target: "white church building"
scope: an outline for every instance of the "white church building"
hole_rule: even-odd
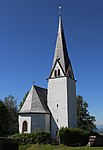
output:
[[[62,20],[61,13],[59,16],[59,21],[57,38],[56,45],[53,62],[52,66],[48,80],[48,89],[44,89],[44,88],[33,85],[30,90],[28,95],[20,111],[19,112],[19,132],[22,133],[30,133],[38,129],[40,129],[46,131],[50,131],[51,135],[52,136],[56,136],[58,130],[62,127],[77,127],[77,115],[76,94],[76,80],[75,80],[73,71],[70,59],[68,55],[64,33]]]

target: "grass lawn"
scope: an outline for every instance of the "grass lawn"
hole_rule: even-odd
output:
[[[31,147],[31,145],[20,145],[19,148],[19,150],[27,150],[28,147]]]
[[[69,147],[61,145],[56,146],[50,145],[30,145],[32,146],[28,145],[21,145],[19,148],[19,150],[103,150],[103,147]]]

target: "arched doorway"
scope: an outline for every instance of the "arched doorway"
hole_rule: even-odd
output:
[[[28,129],[27,121],[24,121],[22,127],[22,133],[27,133],[27,127]]]

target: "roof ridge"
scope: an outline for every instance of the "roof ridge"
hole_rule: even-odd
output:
[[[34,85],[32,85],[33,90],[32,88],[33,92],[32,90],[32,96],[31,100],[32,98],[31,105],[31,110],[32,108],[32,104],[33,100],[34,88],[35,90]]]
[[[40,88],[46,90],[47,90],[47,88],[39,87],[41,86],[34,85],[35,87]]]

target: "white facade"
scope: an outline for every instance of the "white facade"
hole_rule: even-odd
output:
[[[23,114],[19,115],[19,133],[30,133],[34,131],[39,129],[42,130],[46,131],[50,131],[50,114]],[[27,131],[23,131],[23,122],[27,121],[25,122],[27,122]]]
[[[77,127],[77,118],[76,101],[76,96],[75,81],[72,80],[66,77],[57,77],[59,78],[55,78],[49,79],[48,84],[48,106],[50,110],[52,115],[51,120],[51,132],[52,136],[55,136],[58,129],[60,129],[60,127]]]
[[[59,127],[68,127],[68,109],[67,105],[68,101],[67,96],[67,81],[66,77],[63,77],[59,78],[49,79],[48,84],[48,106],[51,112],[52,116],[51,127],[51,131],[52,135],[55,135],[57,130],[61,128]]]
[[[75,81],[69,78],[68,77],[67,83],[68,81],[67,87],[68,85],[67,89],[68,87],[68,113],[69,117],[68,115],[69,119],[69,127],[75,127],[73,128],[77,127],[77,110],[76,95],[76,85]]]
[[[19,115],[19,133],[24,133],[23,128],[23,124],[26,120],[27,124],[27,131],[24,131],[27,133],[31,133],[31,115],[27,114],[25,115]]]
[[[32,114],[32,123],[31,121],[32,132],[39,129],[46,131],[50,131],[50,115],[48,114]]]

